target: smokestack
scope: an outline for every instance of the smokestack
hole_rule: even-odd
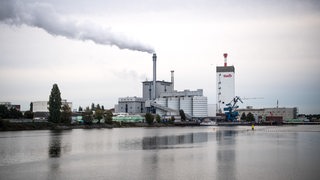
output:
[[[224,58],[224,65],[226,68],[227,64],[227,58],[228,54],[226,53],[223,54]]]
[[[157,57],[155,52],[153,55],[153,95],[152,99],[155,100],[156,98],[156,61]]]
[[[171,77],[172,89],[174,92],[174,70],[171,70]]]

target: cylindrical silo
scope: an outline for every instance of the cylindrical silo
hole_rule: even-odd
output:
[[[177,97],[169,97],[168,100],[167,104],[168,102],[168,108],[174,109],[175,110],[179,110],[179,98]]]
[[[180,100],[180,109],[182,109],[183,110],[185,114],[187,114],[191,116],[192,114],[192,97],[181,97]]]
[[[193,117],[207,117],[207,97],[201,96],[194,96],[193,99]]]
[[[165,98],[157,98],[156,101],[156,103],[162,106],[167,107],[167,99]],[[156,114],[159,114],[161,116],[166,115],[166,112],[162,110],[158,109],[156,109]]]

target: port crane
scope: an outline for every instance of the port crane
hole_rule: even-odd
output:
[[[232,101],[229,103],[225,105],[228,106],[224,108],[225,113],[226,117],[226,120],[229,121],[235,121],[237,118],[239,114],[236,110],[239,106],[236,104],[240,101],[242,103],[243,103],[240,97],[239,96],[235,96],[237,97],[234,97]]]

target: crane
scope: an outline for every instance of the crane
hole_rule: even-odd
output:
[[[264,97],[245,97],[243,98],[242,99],[242,100],[246,100],[257,99],[264,99]]]
[[[234,121],[238,118],[236,117],[240,114],[235,110],[239,107],[237,104],[239,100],[242,104],[243,103],[240,97],[239,96],[235,96],[237,97],[234,97],[232,101],[229,103],[225,105],[228,106],[224,108],[225,113],[226,117],[226,120],[229,121]]]

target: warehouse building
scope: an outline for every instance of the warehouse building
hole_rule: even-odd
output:
[[[240,116],[244,113],[246,115],[250,113],[257,117],[260,117],[262,121],[263,119],[264,121],[267,116],[271,117],[274,116],[282,117],[282,119],[286,121],[289,120],[296,119],[297,117],[298,111],[297,107],[289,108],[283,107],[265,108],[254,108],[251,106],[249,106],[244,109],[238,109],[237,111],[239,112]]]

